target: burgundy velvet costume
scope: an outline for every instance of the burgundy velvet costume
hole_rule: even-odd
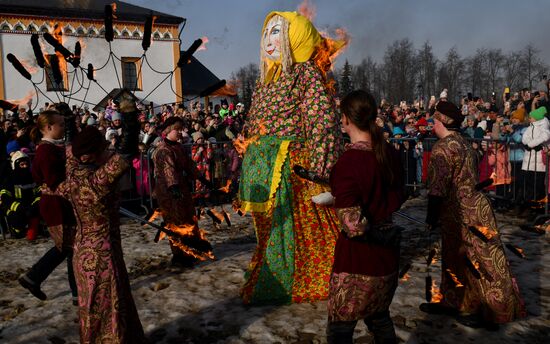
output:
[[[381,246],[359,240],[348,238],[346,219],[359,218],[361,206],[363,207],[368,223],[376,225],[391,220],[392,213],[399,209],[404,200],[402,182],[402,168],[399,164],[399,157],[394,158],[395,165],[392,169],[398,182],[392,188],[384,184],[382,172],[368,142],[359,142],[348,146],[332,170],[330,178],[330,185],[335,201],[335,208],[341,220],[342,231],[337,239],[333,269],[331,280],[329,300],[329,321],[354,321],[388,309],[396,287],[399,256],[399,248],[386,246]],[[398,154],[388,145],[389,154]]]

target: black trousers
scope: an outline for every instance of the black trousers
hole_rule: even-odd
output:
[[[370,331],[374,335],[374,344],[393,344],[397,343],[397,337],[395,332],[394,325],[389,313],[389,310],[383,312],[377,313],[365,318],[364,321]],[[329,322],[327,328],[327,340],[328,344],[352,344],[354,330],[357,324],[357,321],[342,321],[340,322]]]
[[[53,247],[45,253],[31,268],[26,274],[26,277],[35,285],[39,285],[46,280],[49,275],[65,260],[67,261],[68,278],[72,296],[76,297],[78,295],[76,283],[73,270],[72,259],[72,252],[64,251],[60,251],[55,247]]]

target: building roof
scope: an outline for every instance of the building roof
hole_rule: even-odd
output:
[[[123,98],[130,99],[130,98],[136,101],[140,100],[127,88],[114,88],[99,102],[97,104],[93,109],[93,111],[97,112],[105,110],[108,104],[109,99],[111,99],[119,101]]]
[[[178,25],[184,21],[184,18],[171,15],[155,11],[116,0],[0,0],[0,15],[15,15],[38,16],[65,18],[71,18],[103,20],[105,6],[116,2],[115,22],[120,21],[144,23],[147,18],[151,14],[157,17],[155,21],[156,24],[167,24]]]
[[[193,56],[191,56],[190,63],[184,66],[184,68],[180,69],[182,74],[182,82],[183,94],[184,96],[195,95],[199,95],[209,88],[213,87],[214,85],[218,84],[222,87],[217,90],[211,90],[210,95],[217,96],[217,91],[221,95],[233,96],[235,95],[228,86],[223,84],[221,80],[215,75],[205,66]]]

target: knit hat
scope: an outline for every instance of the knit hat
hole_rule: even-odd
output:
[[[96,120],[93,116],[90,116],[87,120],[86,124],[89,126],[91,126],[96,125],[97,121]]]
[[[203,134],[201,133],[203,132],[197,131],[193,133],[192,132],[191,137],[192,137],[194,142],[197,142],[199,138],[204,138]]]
[[[92,126],[86,126],[81,132],[77,134],[72,143],[72,152],[75,157],[79,158],[86,154],[93,154],[102,152],[109,144],[104,138],[100,131],[96,127]]]
[[[441,101],[436,104],[435,109],[450,119],[452,120],[447,123],[442,122],[446,128],[451,129],[459,129],[464,119],[464,117],[461,112],[459,108],[454,104],[450,102],[446,101]]]
[[[392,131],[393,136],[399,135],[403,135],[402,136],[406,134],[401,127],[397,126],[396,125],[393,129],[393,133]]]
[[[111,114],[111,120],[113,121],[117,120],[121,120],[122,118],[120,113],[115,111]]]
[[[447,89],[444,89],[440,94],[440,98],[447,98],[448,94],[448,93]]]
[[[512,112],[511,119],[517,118],[520,122],[523,122],[525,119],[525,114],[526,112],[524,108],[519,108],[521,109],[516,109],[516,110]]]
[[[544,106],[542,106],[537,109],[530,112],[529,116],[533,118],[537,121],[543,119],[547,113],[546,107]]]
[[[11,162],[12,170],[15,170],[15,166],[18,161],[18,160],[25,159],[29,159],[27,154],[24,153],[20,151],[16,151],[11,157]]]
[[[12,153],[20,150],[20,147],[17,141],[15,140],[11,140],[13,141],[8,142],[6,146],[6,151],[9,156]]]
[[[417,121],[415,125],[417,128],[421,126],[428,126],[428,124],[427,120],[423,117],[421,118]]]

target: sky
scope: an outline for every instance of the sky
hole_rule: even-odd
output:
[[[418,50],[424,42],[429,41],[437,57],[443,58],[449,49],[456,47],[461,56],[470,56],[479,48],[500,48],[504,53],[521,49],[530,42],[540,50],[540,56],[546,63],[550,63],[550,41],[548,37],[550,30],[550,1],[545,0],[342,0],[308,0],[315,9],[314,25],[320,30],[330,32],[339,27],[346,29],[351,38],[351,42],[344,53],[337,58],[336,67],[341,66],[346,59],[354,65],[369,56],[378,61],[382,59],[387,46],[397,40],[409,38]],[[186,18],[187,22],[181,36],[182,48],[186,49],[195,39],[205,36],[209,39],[206,50],[199,51],[194,55],[219,78],[230,79],[231,73],[250,63],[259,63],[260,33],[265,16],[272,11],[295,11],[303,0],[124,0],[129,3]]]

